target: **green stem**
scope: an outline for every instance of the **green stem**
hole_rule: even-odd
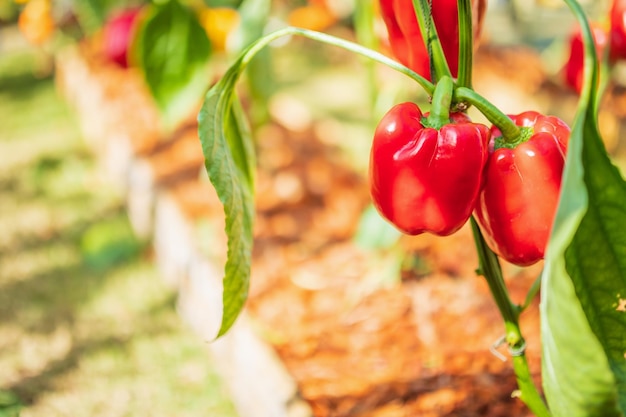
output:
[[[380,53],[356,43],[352,42],[323,33],[301,28],[288,26],[264,36],[251,45],[242,52],[241,57],[242,68],[246,67],[250,60],[263,48],[280,37],[292,35],[297,35],[331,45],[339,47],[363,56],[385,65],[407,76],[415,81],[424,89],[427,94],[432,95],[434,88],[434,84],[415,72],[394,60]]]
[[[473,52],[473,40],[472,11],[471,0],[457,0],[458,15],[459,21],[459,54],[458,69],[457,86],[471,88],[472,80]]]
[[[436,85],[432,100],[432,104],[430,113],[425,123],[426,126],[439,130],[443,126],[450,122],[450,116],[449,116],[454,84],[451,77],[443,76]]]
[[[471,224],[475,242],[477,248],[479,259],[479,271],[486,279],[492,293],[495,301],[506,324],[511,323],[517,323],[519,314],[519,310],[510,300],[507,289],[505,285],[500,264],[496,254],[489,248],[475,219],[471,217]]]
[[[444,76],[452,77],[452,75],[445,56],[432,16],[429,1],[427,0],[412,0],[414,10],[426,48],[429,54],[430,65],[431,69],[431,77],[435,83]]]
[[[539,275],[535,280],[531,286],[526,296],[524,303],[520,306],[521,311],[525,310],[532,302],[536,296],[539,292],[541,285],[541,276],[543,272],[539,274]]]
[[[505,337],[513,362],[513,366],[519,389],[519,397],[537,417],[550,417],[550,413],[542,397],[532,379],[525,353],[525,342],[520,331],[519,320],[520,308],[514,305],[511,300],[504,281],[499,261],[496,254],[489,248],[475,219],[471,217],[471,224],[479,259],[479,273],[484,276],[505,324]]]
[[[517,143],[522,132],[520,128],[504,113],[486,99],[471,89],[466,87],[460,87],[455,90],[455,100],[458,102],[468,102],[474,106],[495,126],[499,129],[503,136],[503,141],[507,143]]]
[[[528,363],[525,355],[523,354],[518,356],[513,356],[513,366],[517,381],[519,390],[519,397],[537,417],[550,417],[551,414],[535,384],[530,373]]]

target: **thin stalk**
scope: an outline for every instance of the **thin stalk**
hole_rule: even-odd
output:
[[[457,86],[471,88],[472,84],[473,49],[472,7],[470,0],[457,0],[458,15],[459,23],[459,54],[458,67]]]
[[[420,31],[429,55],[431,71],[431,77],[435,83],[444,76],[452,77],[452,75],[445,56],[432,16],[430,5],[428,0],[412,0],[415,14],[420,27]]]
[[[532,302],[539,291],[541,286],[541,277],[542,273],[540,273],[531,286],[526,296],[524,303],[520,306],[521,311],[525,310]]]
[[[550,413],[542,397],[532,379],[525,353],[525,343],[519,327],[519,320],[520,308],[512,303],[505,284],[498,258],[494,252],[489,248],[475,219],[471,217],[471,224],[479,259],[479,273],[485,277],[495,302],[505,323],[505,339],[512,357],[514,371],[516,375],[519,391],[517,395],[537,417],[550,417]]]
[[[475,242],[477,248],[479,259],[479,273],[485,277],[498,308],[506,324],[511,323],[518,322],[519,310],[511,301],[506,287],[504,281],[500,264],[496,254],[489,248],[475,219],[471,217],[471,224]]]
[[[271,33],[261,38],[244,50],[240,56],[241,64],[241,68],[246,67],[250,61],[259,51],[272,42],[280,37],[292,35],[297,35],[331,45],[339,47],[358,54],[383,64],[407,76],[415,81],[424,89],[427,94],[432,95],[434,88],[434,84],[422,76],[396,61],[380,53],[358,44],[334,36],[319,32],[296,27],[289,26]]]
[[[470,88],[462,87],[455,88],[455,100],[458,102],[466,102],[474,106],[495,126],[499,129],[503,136],[504,142],[511,143],[517,142],[522,132],[520,128],[504,113],[486,99]]]
[[[530,373],[527,359],[525,354],[521,354],[519,355],[512,355],[513,366],[519,390],[519,394],[518,398],[527,405],[528,408],[538,417],[550,417],[551,414],[535,384]]]

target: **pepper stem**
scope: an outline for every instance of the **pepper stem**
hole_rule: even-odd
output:
[[[457,0],[457,4],[459,24],[459,52],[458,69],[457,86],[471,88],[472,80],[473,50],[473,36],[471,0]]]
[[[497,256],[488,246],[474,217],[471,217],[471,224],[479,259],[479,274],[484,276],[505,324],[505,338],[511,355],[519,389],[518,396],[537,417],[550,417],[550,413],[542,397],[532,379],[525,353],[525,342],[522,336],[519,324],[520,307],[513,304],[511,300],[503,278],[501,267]]]
[[[467,102],[474,106],[495,126],[499,129],[502,134],[502,140],[504,143],[515,144],[520,142],[520,138],[523,132],[511,119],[494,105],[470,88],[464,87],[459,87],[454,90],[455,102]]]
[[[432,107],[429,115],[423,124],[428,127],[438,130],[442,127],[450,122],[450,108],[452,101],[453,89],[454,85],[451,77],[443,76],[436,85],[432,99]]]
[[[443,50],[432,16],[430,4],[428,0],[412,0],[414,10],[424,42],[428,52],[431,71],[431,77],[434,82],[439,81],[442,77],[447,76],[452,77],[452,75]]]

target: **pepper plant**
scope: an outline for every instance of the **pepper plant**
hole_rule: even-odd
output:
[[[388,26],[392,50],[404,65],[362,45],[317,32],[294,27],[282,28],[251,43],[206,95],[198,119],[207,172],[225,208],[228,255],[225,267],[222,322],[218,337],[230,330],[246,300],[250,274],[254,209],[253,198],[255,163],[253,142],[234,86],[253,57],[271,42],[283,36],[302,36],[346,49],[397,70],[415,81],[433,99],[429,113],[412,103],[401,103],[390,109],[374,133],[370,163],[371,198],[382,216],[406,234],[429,232],[439,235],[451,234],[470,221],[479,260],[478,272],[486,280],[503,320],[504,341],[508,347],[519,388],[515,394],[539,417],[626,416],[626,183],[606,152],[597,126],[599,58],[589,22],[576,0],[564,0],[579,22],[584,49],[583,76],[578,107],[571,129],[562,120],[530,110],[518,115],[506,115],[471,87],[473,44],[480,31],[476,5],[469,0],[446,2],[380,0],[382,14]],[[525,355],[525,341],[519,327],[519,317],[541,288],[540,310],[542,342],[542,390],[533,383]],[[503,278],[500,258],[524,267],[544,258],[544,268],[522,305],[513,304]],[[458,12],[458,20],[441,22],[435,7],[444,3]],[[465,112],[471,105],[483,114],[492,126],[471,122]]]

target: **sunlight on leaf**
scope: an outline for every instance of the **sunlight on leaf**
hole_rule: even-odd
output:
[[[202,96],[209,83],[209,73],[207,65],[211,47],[206,33],[191,10],[185,7],[177,0],[170,0],[162,4],[150,5],[145,19],[141,20],[136,39],[131,50],[133,61],[142,71],[148,86],[168,126],[173,126],[182,119],[190,114],[193,109],[200,105]]]
[[[575,1],[567,0],[585,31],[586,56],[585,67],[586,78],[570,140],[559,205],[542,275],[542,299],[541,306],[543,383],[549,405],[554,416],[565,417],[619,416],[618,404],[626,411],[626,359],[624,355],[626,327],[626,315],[619,311],[619,297],[626,287],[626,184],[608,157],[598,130],[596,119],[596,95],[592,87],[596,85],[597,73],[596,66],[597,60],[589,27],[582,11]]]

